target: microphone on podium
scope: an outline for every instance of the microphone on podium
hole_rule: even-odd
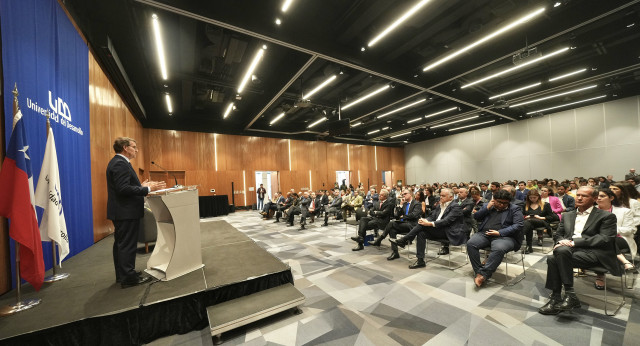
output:
[[[157,164],[153,161],[151,161],[151,164],[156,166],[163,170],[164,171],[168,174],[169,174],[169,171],[163,167],[158,164]],[[178,187],[179,185],[176,177],[175,174],[172,174],[172,175],[174,178],[175,183],[175,187]]]

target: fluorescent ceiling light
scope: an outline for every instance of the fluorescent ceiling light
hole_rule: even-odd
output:
[[[270,122],[270,125],[273,125],[274,124],[283,117],[284,117],[285,113],[286,112],[283,112],[280,114]]]
[[[407,135],[412,133],[410,132],[407,132],[400,134],[388,137],[390,138],[394,138]]]
[[[564,78],[573,75],[583,72],[587,70],[588,69],[585,68],[575,71],[562,75],[555,77],[550,78],[549,81],[549,82]]]
[[[324,117],[320,119],[308,126],[308,128],[311,128],[320,123],[327,120],[327,119],[328,118]]]
[[[372,47],[376,43],[394,29],[411,16],[430,1],[428,0],[423,0],[415,5],[389,26],[368,43],[367,47]]]
[[[424,118],[428,118],[434,116],[458,109],[458,107],[453,107],[448,109],[447,109],[434,113],[427,115],[426,114]]]
[[[387,85],[384,86],[350,103],[342,107],[342,110],[346,110],[348,108],[365,100],[385,90],[386,90],[390,87],[388,83]]]
[[[418,121],[424,118],[420,117],[418,118],[417,118],[407,121],[407,124],[410,123]]]
[[[230,113],[234,106],[234,103],[233,102],[228,105],[223,117],[223,119],[227,117]]]
[[[565,104],[548,108],[534,111],[526,113],[527,114],[532,114],[546,111],[555,109],[572,105],[590,101],[602,98],[608,96],[606,95],[602,95],[600,96],[583,100]]]
[[[541,81],[537,83],[533,84],[516,89],[497,95],[490,97],[489,96],[489,100],[501,97],[524,90],[537,86],[541,85]]]
[[[264,53],[264,48],[263,50],[262,48],[257,51],[255,56],[244,76],[238,88],[238,93],[241,93],[246,85],[246,84],[252,75]]]
[[[388,125],[387,127],[383,127],[382,129],[383,131],[389,129]]]
[[[165,97],[167,105],[168,113],[171,114],[173,113],[171,99],[169,94],[166,94]]]
[[[366,135],[370,135],[375,133],[380,132],[380,129],[376,130],[366,133],[368,134]]]
[[[523,105],[537,102],[557,97],[582,91],[597,87],[597,85],[590,85],[590,86],[565,92],[552,95],[545,97],[532,100],[512,105],[509,106],[509,108],[516,107]]]
[[[286,12],[287,10],[290,6],[293,1],[294,0],[285,0],[285,1],[282,6],[281,9],[282,12]]]
[[[156,46],[156,51],[157,53],[163,80],[167,80],[168,78],[165,56],[162,38],[161,35],[159,21],[157,15],[153,14],[152,17],[152,23],[153,27]]]
[[[544,8],[540,8],[534,11],[515,21],[510,24],[505,26],[475,42],[461,49],[456,51],[433,63],[425,67],[422,71],[426,71],[443,63],[481,44],[490,40],[495,37],[500,35],[522,24],[539,15],[546,10]]]
[[[422,102],[426,101],[426,99],[422,99],[404,106],[391,111],[378,116],[377,115],[377,119],[379,119],[386,116],[397,112],[402,110],[413,106]]]
[[[474,124],[464,126],[451,129],[446,130],[448,131],[453,131],[466,128],[482,125],[490,123],[495,122],[495,120],[490,120],[492,121],[488,121]]]
[[[454,121],[448,122],[446,123],[433,126],[429,127],[432,128],[436,128],[450,125],[451,124],[462,122],[472,119],[478,118],[480,116],[478,115],[471,117]]]
[[[354,127],[360,126],[358,125],[362,125],[362,122],[358,122],[356,123],[351,125],[352,129]]]
[[[307,94],[303,96],[303,99],[308,100],[311,96],[324,87],[330,83],[335,79],[337,78],[337,75],[334,75],[332,76],[323,82]]]
[[[546,59],[569,50],[569,47],[566,47],[546,55],[529,61],[513,67],[494,74],[483,78],[462,86],[462,89],[500,76],[514,71],[524,67]]]

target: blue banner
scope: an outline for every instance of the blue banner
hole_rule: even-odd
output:
[[[70,246],[70,257],[79,253],[93,244],[90,136],[88,48],[56,0],[0,0],[0,22],[2,33],[2,57],[4,80],[5,139],[9,140],[12,127],[13,88],[17,85],[19,105],[22,112],[32,164],[34,182],[38,181],[46,143],[46,111],[50,112],[58,157],[61,188],[61,201],[65,214]],[[51,244],[43,242],[43,252],[46,269],[52,268]]]

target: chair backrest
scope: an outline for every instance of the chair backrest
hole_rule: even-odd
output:
[[[152,212],[149,208],[144,208],[144,215],[141,221],[141,226],[139,232],[138,238],[138,242],[144,243],[156,241],[157,237],[157,227],[156,220]]]

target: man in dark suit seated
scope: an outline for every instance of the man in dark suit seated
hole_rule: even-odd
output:
[[[335,215],[337,217],[341,215],[340,213],[342,201],[342,197],[340,195],[340,190],[335,188],[334,193],[334,197],[330,204],[326,205],[325,208],[325,213],[324,222],[321,226],[328,226],[328,222],[329,214],[331,213]]]
[[[136,140],[126,137],[119,137],[114,142],[113,147],[116,154],[108,164],[106,172],[108,194],[107,209],[107,218],[114,223],[114,233],[113,258],[116,276],[116,282],[121,284],[122,289],[151,281],[151,277],[144,277],[135,271],[135,261],[140,221],[144,215],[144,198],[149,192],[165,188],[167,183],[161,182],[145,181],[141,184],[129,160],[136,158],[138,150]]]
[[[517,189],[515,198],[518,200],[525,201],[529,191],[526,187],[526,183],[524,181],[520,181],[518,184],[518,189]]]
[[[562,202],[565,208],[564,212],[568,212],[576,210],[575,205],[575,199],[567,193],[569,189],[569,187],[565,184],[561,184],[563,185],[559,185],[557,189],[558,197]]]
[[[274,196],[273,200],[269,201],[265,203],[262,211],[260,214],[263,216],[263,220],[268,218],[269,211],[272,210],[276,211],[279,203],[284,202],[284,198],[281,193],[282,192],[277,192]]]
[[[476,232],[467,243],[467,250],[475,275],[474,281],[477,287],[481,287],[486,280],[490,278],[502,261],[504,255],[510,251],[516,251],[520,249],[523,237],[523,230],[524,220],[522,211],[519,207],[511,203],[512,197],[511,192],[504,190],[498,190],[493,195],[493,199],[474,214],[474,218],[480,223],[477,234]],[[480,250],[490,246],[491,252],[485,264],[483,265],[480,258]]]
[[[475,205],[474,201],[469,195],[469,190],[466,188],[458,188],[458,200],[453,201],[459,205],[460,205],[462,211],[464,223],[467,231],[466,238],[465,240],[467,240],[471,231],[476,225],[475,220],[472,215]],[[438,255],[445,255],[449,254],[449,242],[443,242],[441,249],[438,251]]]
[[[547,315],[555,315],[581,306],[573,287],[573,268],[587,268],[595,266],[602,266],[614,275],[621,275],[622,271],[621,267],[612,248],[611,242],[614,242],[617,234],[616,215],[593,206],[597,197],[597,190],[590,186],[583,186],[578,189],[575,199],[577,210],[564,213],[557,231],[554,235],[555,244],[552,256],[547,256],[547,277],[545,287],[553,292],[548,303],[539,309],[539,313]],[[565,297],[560,296],[564,285]]]
[[[358,227],[358,236],[350,237],[358,244],[351,250],[356,251],[362,250],[364,247],[364,239],[366,235],[366,230],[373,229],[382,229],[386,227],[393,213],[394,206],[394,202],[388,198],[389,193],[386,189],[382,189],[379,194],[379,202],[374,203],[369,213],[370,217],[363,217],[359,220]]]
[[[293,197],[291,192],[287,192],[287,196],[283,201],[281,198],[279,203],[278,201],[277,207],[277,211],[275,215],[276,219],[273,223],[277,223],[279,222],[279,218],[282,217],[282,213],[286,210],[292,206],[293,201]]]
[[[431,213],[426,219],[420,219],[417,226],[412,229],[408,234],[398,239],[389,239],[392,243],[404,248],[408,242],[412,240],[417,236],[416,254],[417,260],[409,266],[409,270],[427,266],[424,260],[427,239],[434,240],[439,240],[448,239],[451,244],[456,245],[462,245],[466,239],[467,230],[464,223],[464,219],[462,209],[458,203],[453,201],[454,196],[452,190],[447,188],[442,188],[440,194],[440,203]]]
[[[392,238],[396,238],[397,233],[405,234],[415,227],[422,213],[422,207],[421,203],[413,199],[412,193],[407,188],[402,191],[403,202],[402,206],[395,208],[395,220],[390,221],[385,228],[384,232],[372,242],[369,244],[376,246],[380,246],[382,240],[388,235]],[[392,253],[388,259],[391,260],[399,257],[397,247],[392,243]]]

